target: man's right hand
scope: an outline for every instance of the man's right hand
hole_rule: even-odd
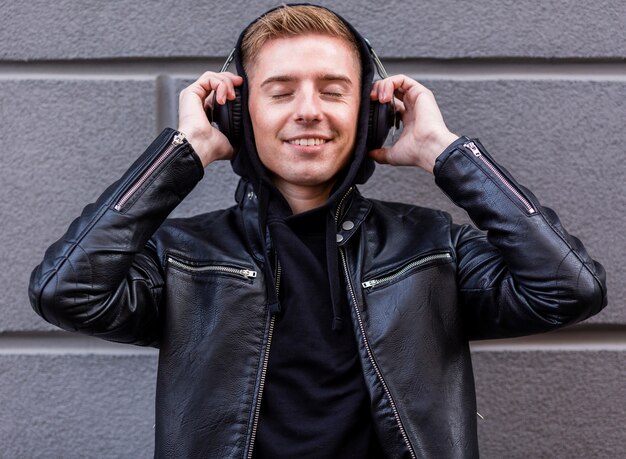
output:
[[[226,137],[217,129],[211,125],[206,115],[206,109],[213,100],[212,91],[216,93],[215,102],[222,105],[228,100],[234,100],[235,96],[234,87],[243,84],[243,78],[230,72],[217,73],[213,72],[206,72],[193,83],[181,91],[179,98],[179,113],[178,130],[183,133],[200,158],[204,167],[216,160],[229,159],[233,156],[234,152],[233,148]]]

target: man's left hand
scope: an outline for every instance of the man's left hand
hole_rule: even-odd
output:
[[[375,81],[370,95],[372,100],[377,100],[382,103],[390,102],[395,97],[395,109],[400,113],[404,127],[400,136],[393,146],[369,151],[370,156],[377,162],[385,164],[411,166],[418,166],[432,174],[436,158],[453,142],[460,137],[448,131],[432,91],[414,80],[404,75],[395,75],[382,80]]]

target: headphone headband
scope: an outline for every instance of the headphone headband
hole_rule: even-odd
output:
[[[374,49],[368,39],[364,37],[364,41],[366,42],[370,55],[378,73],[381,78],[384,79],[388,77],[388,74],[385,69],[382,63]]]
[[[369,52],[378,74],[382,79],[388,78],[388,74],[386,71],[382,62],[378,56],[370,42],[367,38],[363,37],[366,44]],[[225,61],[220,70],[220,73],[224,72],[228,69],[234,58],[236,52],[236,48],[233,48],[228,55]]]
[[[220,73],[225,72],[228,68],[234,59],[235,54],[236,52],[236,48],[233,48],[227,57],[226,61],[225,61],[220,70]]]

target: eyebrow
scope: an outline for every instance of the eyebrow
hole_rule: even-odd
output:
[[[352,86],[353,83],[351,79],[344,75],[338,74],[322,74],[315,78],[324,81],[335,81],[342,82],[350,86]],[[265,85],[277,82],[292,82],[297,80],[296,76],[287,74],[288,75],[283,75],[271,76],[266,79],[261,83],[261,87],[265,86]]]

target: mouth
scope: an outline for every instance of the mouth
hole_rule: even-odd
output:
[[[287,142],[292,145],[305,146],[317,146],[325,144],[329,140],[322,138],[313,137],[309,138],[301,138],[288,140]]]

